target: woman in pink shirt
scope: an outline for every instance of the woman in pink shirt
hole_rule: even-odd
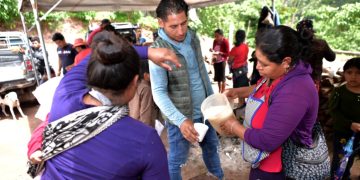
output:
[[[217,29],[214,33],[215,34],[215,38],[213,44],[213,48],[209,50],[214,53],[213,54],[213,58],[214,68],[215,73],[214,80],[218,82],[219,92],[223,92],[225,89],[225,69],[226,63],[229,53],[229,43],[227,39],[223,36],[223,32],[221,29]]]

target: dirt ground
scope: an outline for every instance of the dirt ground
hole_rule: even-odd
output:
[[[24,113],[29,116],[26,118],[21,118],[19,114],[15,109],[15,111],[19,120],[13,120],[1,114],[0,117],[0,179],[7,180],[25,180],[32,179],[26,174],[27,166],[26,164],[27,158],[26,154],[27,150],[27,142],[29,141],[31,133],[34,129],[41,121],[33,117],[38,108],[38,104],[24,104],[22,105]],[[248,178],[250,167],[247,163],[243,161],[240,155],[239,142],[237,138],[228,138],[220,137],[221,146],[220,146],[219,151],[223,169],[227,180],[249,179]],[[207,170],[203,162],[201,155],[201,150],[198,144],[194,144],[191,148],[188,160],[182,171],[183,180],[206,180],[217,179],[207,175]],[[354,165],[351,171],[353,180],[360,176],[360,160],[357,160]],[[168,148],[166,133],[164,130],[161,136],[166,148]],[[329,144],[329,148],[331,151],[331,142]],[[7,108],[6,112],[10,112]],[[330,138],[327,139],[330,142]]]

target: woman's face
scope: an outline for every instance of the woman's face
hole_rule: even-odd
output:
[[[261,76],[272,79],[276,79],[280,77],[285,74],[290,62],[287,62],[283,61],[283,63],[279,64],[272,62],[264,55],[260,49],[256,49],[255,54],[256,57],[258,61],[256,68],[259,72]]]
[[[360,70],[355,67],[352,67],[350,68],[345,71],[344,70],[344,74],[345,82],[346,80],[348,86],[353,87],[360,87]]]
[[[223,36],[222,35],[218,33],[214,33],[214,37],[215,41],[218,41],[219,42],[223,40]]]

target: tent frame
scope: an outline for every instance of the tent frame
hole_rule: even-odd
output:
[[[60,9],[62,8],[58,8],[60,4],[63,0],[56,0],[56,2],[43,16],[39,18],[39,11],[38,0],[24,0],[19,0],[18,8],[23,26],[25,35],[28,37],[28,33],[26,33],[35,27],[33,26],[35,25],[37,29],[38,36],[40,40],[40,43],[43,49],[43,55],[45,63],[46,71],[48,79],[50,79],[51,78],[50,69],[47,51],[42,32],[40,23],[41,21],[46,19],[46,18],[52,11]],[[25,20],[23,15],[23,11],[29,11],[29,1],[30,1],[32,12],[33,10],[35,24],[30,28],[28,29],[27,30]],[[190,6],[197,7],[202,7],[208,5],[213,5],[232,2],[236,1],[234,0],[204,0],[206,1],[201,1],[193,4],[191,5],[190,3]],[[79,4],[76,4],[77,7],[81,7],[79,2]],[[148,9],[153,7],[144,7]],[[73,7],[70,11],[74,11]],[[79,11],[83,11],[85,10],[81,10]],[[28,40],[27,43],[29,44]]]

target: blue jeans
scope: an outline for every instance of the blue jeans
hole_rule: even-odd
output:
[[[168,137],[169,146],[170,148],[168,156],[168,163],[170,176],[171,180],[182,180],[181,173],[181,168],[186,162],[189,154],[190,142],[185,139],[182,134],[179,128],[175,125],[168,123],[167,127]],[[219,141],[216,132],[212,126],[211,126],[207,120],[205,124],[209,126],[209,128],[203,140],[200,144],[203,153],[203,159],[208,170],[210,172],[221,180],[224,176],[223,171],[221,167],[220,160],[218,152]],[[202,122],[202,118],[193,120],[195,124],[195,122]]]

